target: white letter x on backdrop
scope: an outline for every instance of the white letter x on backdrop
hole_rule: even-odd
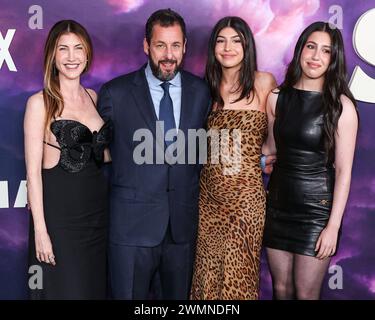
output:
[[[1,69],[4,61],[5,61],[7,65],[9,70],[15,72],[17,71],[16,67],[10,54],[9,49],[11,42],[16,31],[16,29],[9,29],[6,34],[5,38],[3,38],[1,31],[0,34],[0,71]]]

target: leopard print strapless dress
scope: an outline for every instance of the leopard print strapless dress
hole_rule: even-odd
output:
[[[208,120],[208,128],[210,132],[208,143],[208,157],[207,162],[202,171],[200,183],[199,218],[199,226],[194,270],[191,293],[191,299],[202,299],[237,300],[258,299],[259,289],[259,279],[260,257],[265,216],[265,196],[260,165],[261,148],[267,133],[267,118],[265,113],[255,110],[235,110],[225,109],[212,112]]]

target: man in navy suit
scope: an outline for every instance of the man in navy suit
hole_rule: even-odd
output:
[[[112,118],[114,129],[114,138],[110,148],[112,160],[111,181],[109,271],[113,299],[148,299],[153,283],[158,283],[158,299],[187,299],[189,295],[194,257],[198,220],[198,204],[200,164],[188,162],[188,129],[204,129],[210,108],[210,95],[208,87],[203,80],[181,69],[186,46],[186,34],[184,20],[179,14],[169,9],[155,11],[147,21],[144,43],[144,50],[148,57],[148,63],[137,71],[114,79],[103,85],[99,97],[99,110],[104,119]],[[139,154],[135,152],[140,143],[134,134],[141,129],[150,132],[152,139],[151,149],[145,151],[152,159],[146,163],[140,163]],[[180,149],[169,154],[179,154],[179,163],[173,164],[164,157],[160,160],[155,156],[160,150],[168,156],[170,146],[178,142]],[[182,145],[179,139],[162,136],[162,142],[156,140],[157,132],[161,127],[183,135],[186,139]]]

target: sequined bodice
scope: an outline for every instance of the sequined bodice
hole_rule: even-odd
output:
[[[90,162],[94,161],[96,164],[101,165],[104,160],[104,150],[110,143],[112,136],[112,124],[110,120],[106,121],[98,131],[91,132],[88,127],[76,120],[70,120],[62,119],[51,122],[51,132],[55,135],[61,151],[59,165],[65,170],[72,173],[78,172],[84,169]]]

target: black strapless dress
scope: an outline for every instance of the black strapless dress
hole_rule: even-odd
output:
[[[315,246],[321,232],[327,224],[331,212],[333,195],[335,174],[332,162],[327,162],[327,155],[324,145],[322,93],[300,90],[291,88],[280,91],[276,107],[276,116],[274,126],[274,134],[277,151],[277,160],[270,178],[268,189],[266,219],[263,244],[267,247],[304,255],[315,256]]]
[[[91,132],[85,125],[73,120],[55,120],[51,125],[51,130],[55,135],[60,147],[61,153],[59,162],[54,168],[42,170],[44,214],[47,228],[52,244],[55,256],[56,266],[37,262],[35,250],[34,230],[32,220],[30,224],[29,251],[29,265],[39,265],[43,272],[43,289],[29,289],[31,299],[106,299],[107,279],[106,265],[107,253],[108,187],[107,180],[103,174],[101,167],[103,160],[103,152],[111,140],[111,122],[106,122],[98,132]]]

